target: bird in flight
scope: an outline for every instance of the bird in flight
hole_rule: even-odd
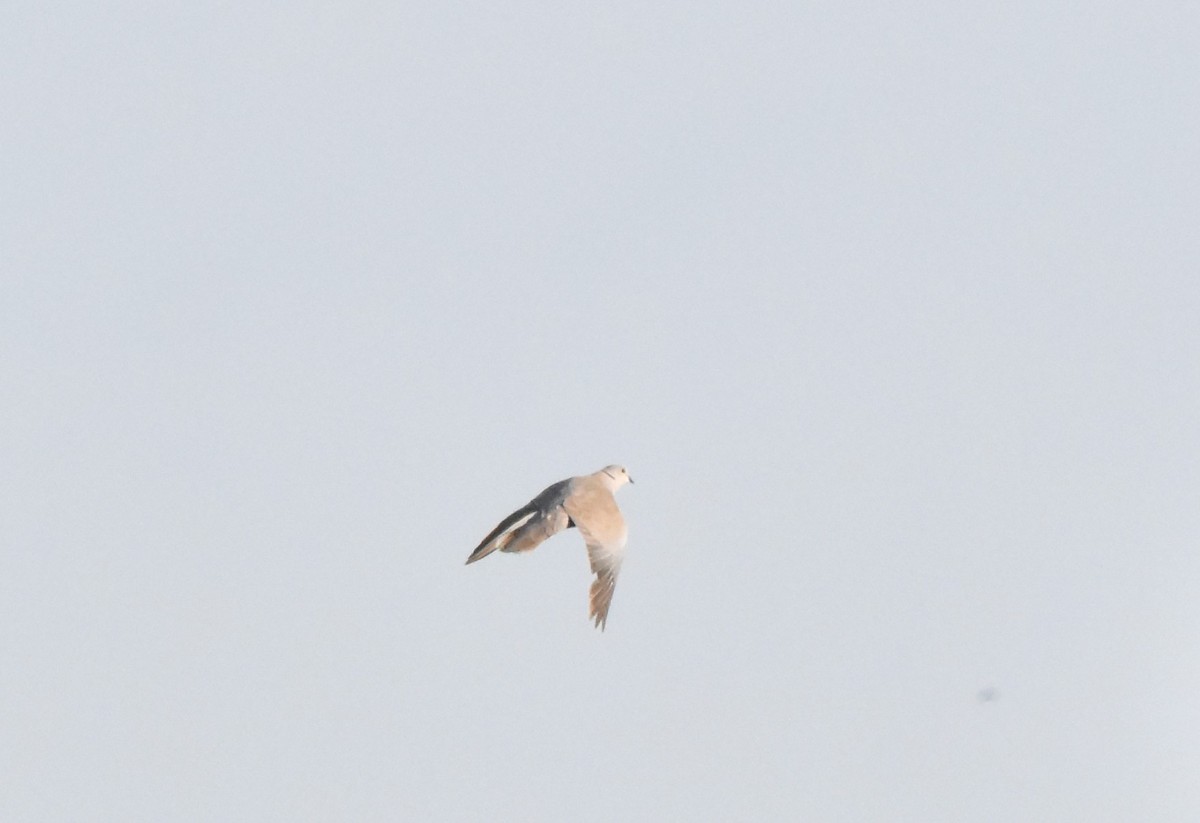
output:
[[[586,543],[591,569],[596,576],[590,588],[589,613],[596,626],[604,630],[627,539],[627,527],[614,498],[615,491],[632,480],[625,467],[610,465],[592,474],[574,477],[554,483],[498,524],[469,556],[466,563],[470,565],[495,551],[514,552],[530,551],[563,529],[578,528]]]

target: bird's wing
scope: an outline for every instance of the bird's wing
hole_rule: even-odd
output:
[[[467,559],[466,563],[470,564],[499,549],[505,551],[526,551],[534,548],[546,539],[567,527],[570,521],[563,508],[563,501],[572,486],[573,478],[553,484],[544,490],[531,501],[502,520],[481,542]]]
[[[564,500],[563,507],[584,538],[587,546],[591,570],[597,576],[590,587],[589,614],[598,628],[604,628],[624,553],[627,536],[626,524],[610,490],[598,482],[578,482]]]

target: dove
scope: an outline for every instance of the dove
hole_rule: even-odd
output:
[[[627,540],[627,527],[613,494],[625,484],[634,482],[623,466],[610,465],[592,474],[569,478],[553,484],[501,521],[482,541],[465,562],[469,565],[498,550],[505,552],[524,552],[532,550],[554,535],[566,529],[577,528],[584,539],[592,572],[596,575],[589,592],[589,615],[596,627],[604,631]]]

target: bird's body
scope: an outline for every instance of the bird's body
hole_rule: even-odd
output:
[[[468,565],[495,551],[520,552],[532,550],[550,537],[568,528],[578,528],[587,546],[591,568],[597,576],[590,589],[590,615],[598,628],[604,629],[627,538],[626,525],[614,498],[614,491],[632,480],[623,467],[612,465],[592,474],[570,478],[549,486],[527,504],[508,516],[487,535],[466,561]]]

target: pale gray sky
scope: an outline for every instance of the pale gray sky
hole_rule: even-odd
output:
[[[0,15],[0,818],[9,821],[940,821],[944,822],[1200,820],[1200,7],[1186,3],[507,3],[343,4],[8,3]],[[587,621],[587,556],[573,531],[522,557],[497,555],[467,569],[464,558],[495,522],[552,481],[624,462],[638,482],[619,494],[630,528],[629,552],[604,635]]]

